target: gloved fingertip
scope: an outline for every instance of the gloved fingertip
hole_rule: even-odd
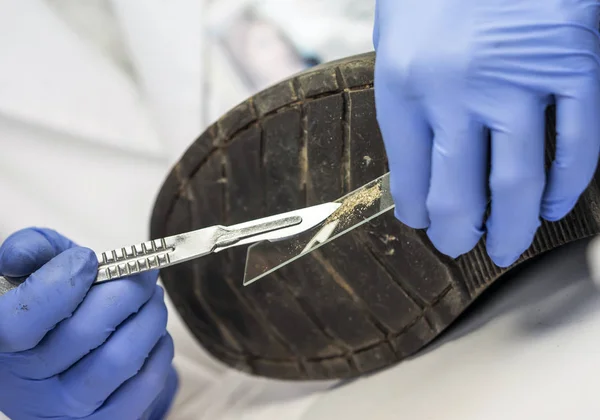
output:
[[[65,255],[70,261],[73,265],[72,269],[74,272],[78,272],[87,273],[91,272],[95,274],[98,268],[98,259],[94,251],[88,248],[84,247],[77,246],[63,252],[61,255]]]
[[[51,260],[39,270],[29,277],[31,281],[50,288],[64,291],[64,287],[68,285],[74,287],[87,289],[92,284],[96,277],[98,264],[98,260],[96,254],[90,249],[82,247],[74,247],[63,252]]]
[[[457,235],[448,235],[448,231],[440,231],[440,229],[430,228],[427,231],[428,237],[436,249],[441,253],[454,259],[471,251],[477,244],[483,235],[483,231],[479,229],[463,230],[461,232],[463,237],[457,237]]]
[[[47,240],[54,248],[56,254],[57,254],[78,245],[70,239],[55,230],[47,228],[34,228],[35,231],[44,236]]]
[[[544,199],[542,203],[541,210],[541,214],[542,218],[548,221],[552,222],[559,221],[571,212],[577,203],[578,197],[574,199],[559,199],[561,200]]]
[[[408,212],[402,211],[396,207],[394,211],[395,218],[407,226],[414,229],[426,229],[429,225],[429,220],[426,212],[420,212],[412,211],[410,215]]]
[[[56,255],[54,248],[48,241],[46,237],[35,228],[28,228],[16,232],[7,238],[0,248],[0,274],[13,277],[27,276],[42,266]]]
[[[453,259],[455,259],[467,252],[463,252],[458,250],[454,247],[446,247],[443,245],[431,239],[431,237],[429,238],[434,246],[440,253],[445,255]]]
[[[494,263],[496,265],[501,268],[506,268],[510,266],[515,262],[517,261],[520,256],[520,254],[516,256],[495,256],[490,254],[490,257]]]
[[[515,247],[513,247],[509,250],[506,250],[505,246],[501,251],[499,246],[494,246],[493,242],[488,239],[487,249],[488,255],[492,260],[498,267],[505,268],[510,266],[517,261],[526,250],[530,247],[533,240],[537,227],[530,235],[525,242],[525,245],[521,245],[515,253]]]
[[[531,227],[526,229],[515,229],[511,231],[500,231],[492,226],[488,228],[488,233],[486,245],[488,255],[498,267],[505,268],[511,265],[519,259],[523,253],[527,251],[531,245],[533,241],[537,231],[541,224],[540,218],[536,218]],[[518,236],[516,237],[510,234],[517,232]]]

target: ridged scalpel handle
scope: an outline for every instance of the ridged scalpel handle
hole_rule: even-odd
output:
[[[167,239],[156,239],[158,240],[149,241],[130,246],[104,252],[98,255],[98,276],[96,282],[102,282],[125,276],[163,267],[170,263],[169,253],[174,250],[174,244],[168,243]]]
[[[170,263],[169,253],[174,250],[174,245],[170,243],[172,239],[159,239],[108,251],[102,253],[97,255],[98,261],[98,273],[95,283],[103,282],[129,275],[160,268],[165,266]],[[26,277],[15,278],[0,276],[0,296],[16,288],[28,278]]]

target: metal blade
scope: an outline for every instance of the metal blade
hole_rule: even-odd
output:
[[[258,280],[350,231],[378,216],[394,208],[394,205],[389,186],[389,172],[373,181],[335,201],[340,206],[322,223],[318,223],[311,229],[302,231],[288,239],[277,242],[261,242],[250,246],[248,250],[243,284],[248,285]]]
[[[264,241],[278,241],[292,237],[306,231],[310,230],[325,220],[338,209],[342,205],[339,203],[327,203],[309,207],[302,209],[263,218],[226,227],[224,229],[231,232],[232,236],[236,235],[240,238],[234,243],[228,244],[224,246],[217,245],[216,252],[226,249],[232,246],[236,246]],[[296,220],[299,222],[283,224],[279,227],[276,225],[288,220]],[[263,226],[272,224],[275,228],[271,230],[265,230]],[[242,237],[239,232],[244,232]]]
[[[169,256],[172,263],[182,262],[211,253],[216,253],[232,247],[263,241],[276,241],[291,237],[312,228],[325,220],[340,207],[340,203],[327,203],[229,226],[214,226],[165,238],[167,245],[171,244],[173,249]]]

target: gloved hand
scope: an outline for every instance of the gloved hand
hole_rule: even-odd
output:
[[[82,418],[97,419],[161,419],[169,407],[177,388],[177,376],[172,366],[173,342],[166,330],[167,312],[162,289],[156,285],[157,272],[150,272],[90,287],[97,274],[97,259],[92,251],[78,246],[54,231],[42,229],[25,229],[10,236],[0,247],[0,274],[17,278],[32,273],[24,283],[0,298],[0,410],[11,418],[22,420],[49,418],[64,419]]]
[[[542,218],[555,222],[569,213],[593,176],[598,160],[600,141],[600,43],[598,33],[600,3],[596,0],[431,0],[377,0],[374,42],[376,51],[375,90],[377,114],[390,165],[392,191],[398,219],[413,228],[426,228],[432,242],[442,253],[456,257],[471,250],[486,230],[487,253],[499,267],[509,266],[529,247]],[[557,109],[557,152],[549,174],[544,170],[544,109],[554,101]],[[491,197],[491,213],[485,227],[483,222],[489,187]],[[488,174],[488,153],[491,160],[491,168]],[[488,132],[492,137],[488,148]]]

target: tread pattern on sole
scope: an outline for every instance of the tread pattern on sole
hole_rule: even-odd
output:
[[[167,291],[198,342],[223,363],[252,374],[281,379],[315,379],[348,378],[389,366],[417,352],[456,319],[488,286],[507,270],[496,267],[486,255],[484,239],[472,251],[453,261],[433,248],[424,232],[405,227],[390,212],[246,288],[241,286],[246,252],[245,246],[160,270]],[[270,87],[235,107],[209,128],[188,149],[165,180],[156,201],[151,223],[151,238],[158,238],[218,223],[232,224],[337,198],[387,171],[385,152],[376,121],[373,92],[374,54],[370,53],[322,65]],[[557,223],[543,222],[533,244],[515,265],[565,243],[599,233],[600,222],[598,175],[571,214]],[[552,157],[555,134],[553,112],[549,109],[547,121],[548,162]]]

